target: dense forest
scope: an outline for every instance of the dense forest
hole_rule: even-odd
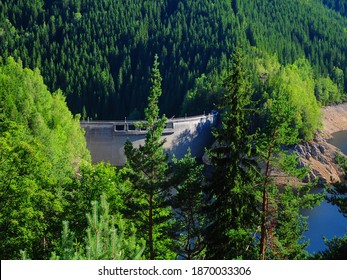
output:
[[[325,105],[345,101],[347,84],[347,23],[345,1],[312,0],[304,1],[237,0],[223,1],[162,0],[158,1],[66,0],[0,1],[0,215],[0,259],[317,259],[346,259],[346,237],[327,241],[327,250],[311,256],[305,249],[309,243],[302,240],[308,225],[301,209],[312,208],[324,199],[324,194],[311,193],[317,182],[303,183],[309,169],[300,166],[297,155],[284,148],[312,139],[321,127],[320,108]],[[105,163],[92,164],[79,119],[146,119],[146,140],[144,146],[134,147],[130,141],[125,144],[126,166],[120,169]],[[163,148],[165,140],[161,137],[168,116],[200,113],[216,108],[220,115],[219,126],[214,131],[215,145],[206,149],[209,165],[200,164],[188,151],[184,157],[170,161]],[[346,215],[346,185],[337,184],[329,189],[330,199]],[[283,179],[279,184],[271,171],[281,172]],[[339,164],[347,171],[345,157],[338,157]],[[299,183],[294,187],[290,178],[295,178]]]
[[[148,76],[154,55],[158,53],[163,80],[163,94],[159,101],[161,110],[168,116],[193,113],[181,104],[205,74],[215,80],[226,66],[236,42],[246,47],[251,46],[257,47],[260,51],[276,55],[280,63],[285,65],[294,63],[297,59],[305,57],[311,63],[315,77],[330,78],[341,89],[347,90],[347,58],[347,20],[345,16],[345,1],[328,1],[312,0],[308,1],[262,0],[241,1],[179,0],[143,1],[83,0],[58,1],[46,0],[29,1],[15,0],[11,1],[1,0],[0,5],[0,54],[5,59],[9,56],[21,59],[24,67],[39,68],[49,89],[53,91],[60,89],[64,92],[69,107],[73,114],[80,113],[83,118],[102,119],[144,118],[143,110],[146,105],[146,95],[149,89]],[[208,109],[200,108],[199,114]]]

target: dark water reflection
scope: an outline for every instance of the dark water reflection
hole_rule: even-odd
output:
[[[323,201],[319,206],[312,209],[303,211],[303,215],[308,216],[308,222],[309,230],[305,234],[305,239],[310,239],[310,244],[307,248],[308,253],[312,253],[317,252],[325,249],[326,247],[323,240],[323,236],[329,240],[334,237],[341,237],[346,233],[347,219],[339,212],[337,207],[332,205],[326,201]],[[316,191],[322,191],[321,189]]]
[[[339,148],[343,153],[347,155],[347,131],[338,131],[340,132],[333,133],[332,136],[333,138],[328,140],[328,143],[332,144],[334,146]]]
[[[310,253],[318,252],[326,248],[322,237],[324,236],[328,239],[335,237],[339,237],[343,236],[346,232],[347,224],[347,219],[338,211],[338,207],[332,205],[326,201],[323,201],[320,206],[316,207],[311,210],[307,210],[303,211],[303,214],[308,216],[309,231],[305,233],[305,237],[310,240],[310,244],[307,250]],[[333,138],[328,141],[331,144],[338,148],[347,155],[347,131],[342,131],[332,134]],[[317,189],[316,192],[322,191],[321,189]]]

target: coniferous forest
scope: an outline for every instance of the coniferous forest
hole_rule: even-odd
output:
[[[0,259],[346,259],[346,237],[327,240],[327,250],[311,255],[306,250],[308,243],[302,241],[308,225],[301,209],[316,207],[324,198],[324,194],[311,193],[317,182],[302,183],[309,170],[300,166],[298,157],[287,148],[301,142],[312,140],[322,126],[320,108],[324,106],[347,101],[347,1],[311,0],[304,1],[238,0],[97,0],[0,0]],[[146,143],[137,148],[129,141],[125,144],[126,166],[120,169],[106,163],[92,164],[80,120],[111,120],[123,119],[146,120]],[[167,117],[199,114],[217,109],[220,117],[218,127],[214,129],[215,145],[206,148],[209,165],[203,164],[188,152],[182,159],[169,159],[163,148],[164,142],[161,137]],[[329,200],[346,215],[346,185],[337,184],[329,188]],[[288,180],[279,184],[272,170],[282,172]],[[344,156],[337,158],[345,173],[347,164]],[[292,186],[294,176],[299,183]]]

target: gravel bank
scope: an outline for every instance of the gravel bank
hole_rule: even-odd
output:
[[[347,103],[344,103],[332,106],[328,106],[322,109],[322,114],[323,130],[325,138],[331,138],[331,134],[338,131],[347,130]]]

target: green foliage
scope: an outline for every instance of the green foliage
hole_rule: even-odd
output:
[[[168,115],[191,114],[181,107],[183,100],[192,101],[193,106],[200,106],[200,96],[204,98],[203,108],[195,107],[192,111],[201,113],[210,110],[209,97],[205,95],[206,84],[200,91],[200,81],[195,81],[204,75],[219,74],[226,68],[226,59],[238,42],[246,46],[253,46],[272,55],[277,54],[280,63],[284,65],[291,64],[301,57],[307,57],[316,73],[325,77],[329,76],[340,87],[341,95],[347,84],[346,59],[347,43],[345,2],[328,0],[292,1],[280,0],[275,2],[270,0],[231,1],[217,0],[134,1],[90,0],[57,1],[45,0],[36,1],[2,0],[0,18],[0,52],[5,59],[10,56],[22,59],[24,66],[32,68],[39,67],[49,88],[53,92],[60,88],[66,95],[68,105],[74,114],[80,113],[84,117],[104,119],[123,119],[131,114],[135,108],[142,114],[146,101],[146,94],[150,86],[147,77],[150,73],[151,59],[158,52],[164,66],[161,70],[164,78],[163,85],[164,92],[160,102],[161,109]],[[335,69],[340,69],[339,83],[335,77]]]
[[[334,237],[330,240],[324,239],[325,243],[328,248],[315,254],[313,257],[315,259],[338,260],[345,260],[347,257],[347,234],[341,238]],[[339,208],[339,212],[341,212],[345,218],[347,215],[347,187],[346,183],[342,182],[340,183],[336,183],[331,186],[327,188],[327,193],[326,200]],[[347,160],[345,156],[337,154],[336,156],[336,160],[343,170],[346,177],[347,165]]]
[[[314,94],[315,83],[312,70],[307,60],[300,59],[293,64],[282,68],[274,59],[265,57],[263,58],[258,58],[254,64],[253,68],[259,73],[257,85],[258,93],[254,97],[258,103],[259,109],[259,113],[255,119],[257,124],[261,129],[265,129],[265,135],[274,131],[274,125],[270,122],[274,122],[282,125],[280,130],[276,128],[276,133],[280,133],[279,137],[283,144],[293,144],[303,140],[312,140],[314,134],[321,126],[321,117],[320,108]]]
[[[11,57],[4,64],[0,66],[0,106],[2,109],[2,120],[9,120],[23,125],[27,130],[28,134],[32,135],[36,140],[42,144],[43,151],[48,157],[53,166],[50,169],[52,176],[61,179],[61,180],[73,172],[73,166],[77,167],[82,160],[89,160],[90,156],[86,148],[86,142],[82,131],[79,124],[79,120],[71,115],[65,103],[65,99],[60,91],[52,96],[47,89],[38,70],[32,71],[28,69],[23,69],[20,63],[16,63]]]
[[[300,242],[307,227],[303,218],[300,214],[300,210],[306,207],[312,207],[322,200],[322,196],[309,194],[310,187],[298,187],[295,191],[289,186],[280,191],[272,171],[282,172],[280,176],[293,176],[303,178],[308,170],[304,168],[298,168],[298,157],[291,152],[284,152],[282,147],[298,143],[302,139],[311,139],[319,124],[319,108],[313,95],[313,88],[314,82],[310,65],[304,60],[299,60],[295,64],[282,68],[278,67],[276,60],[265,58],[256,61],[255,68],[260,70],[258,86],[260,93],[260,100],[258,101],[261,106],[256,115],[260,123],[255,140],[258,158],[263,166],[264,172],[260,186],[261,194],[261,222],[260,227],[261,235],[259,243],[261,259],[301,259],[306,257],[304,250],[307,244]]]
[[[168,157],[163,148],[164,140],[160,139],[165,126],[166,116],[159,117],[159,112],[158,101],[161,94],[161,76],[158,67],[158,56],[155,56],[151,78],[151,88],[148,100],[148,106],[145,110],[146,122],[144,125],[147,130],[145,144],[135,148],[131,142],[127,141],[125,145],[125,154],[127,158],[126,166],[131,184],[131,194],[127,201],[131,213],[128,213],[129,218],[133,220],[138,230],[139,235],[146,240],[147,248],[146,246],[145,255],[147,259],[172,259],[174,256],[170,248],[172,242],[168,234],[172,218],[172,213],[170,208],[167,203],[168,185],[167,186],[169,172],[168,161]]]
[[[221,119],[221,128],[214,133],[218,144],[209,151],[209,156],[215,170],[205,191],[208,199],[208,225],[205,240],[207,244],[206,257],[210,259],[254,258],[254,241],[251,236],[256,230],[258,222],[258,214],[256,191],[256,164],[251,158],[251,138],[249,134],[249,119],[250,113],[248,109],[250,104],[251,90],[246,71],[243,65],[241,52],[238,48],[233,56],[231,71],[224,81],[225,92],[222,99],[223,113]]]
[[[326,250],[318,252],[318,253],[313,256],[314,259],[323,260],[346,260],[347,256],[347,236],[345,236],[341,238],[333,238],[330,240],[326,240],[325,238],[325,244],[326,244],[328,248]]]
[[[285,151],[280,151],[276,153],[277,162],[273,163],[274,168],[278,168],[280,170],[285,174],[289,176],[295,177],[301,181],[306,177],[310,170],[311,169],[307,166],[298,168],[299,164],[299,157],[294,153],[289,152],[284,150]]]
[[[339,183],[335,183],[331,188],[328,188],[328,191],[329,195],[327,196],[327,200],[334,205],[338,206],[340,212],[346,217],[347,217],[347,196],[346,198],[347,190],[347,185],[343,182]],[[344,172],[346,177],[347,171],[347,160],[345,156],[337,154],[336,159],[337,163],[340,165]]]
[[[42,147],[33,137],[29,136],[23,126],[8,121],[0,123],[0,224],[0,236],[2,241],[0,247],[0,253],[1,259],[14,259],[19,258],[20,250],[26,249],[28,254],[37,258],[43,258],[49,244],[44,243],[52,237],[50,231],[52,226],[56,221],[54,216],[58,216],[62,211],[62,206],[61,201],[56,195],[54,187],[56,180],[50,176],[51,164],[46,156],[42,151]]]
[[[308,229],[307,218],[301,214],[303,209],[310,209],[320,204],[324,198],[324,194],[313,194],[311,193],[312,186],[300,186],[295,188],[289,185],[280,191],[278,187],[273,185],[269,187],[269,199],[270,207],[268,208],[267,227],[267,249],[265,255],[265,259],[278,259],[283,260],[287,259],[291,260],[300,259],[305,259],[309,257],[308,253],[305,250],[308,245],[308,242],[302,242],[305,233]]]
[[[135,234],[135,230],[133,226],[126,226],[125,221],[116,218],[109,214],[109,206],[104,196],[101,196],[100,205],[97,201],[93,201],[91,212],[86,215],[88,226],[85,235],[85,240],[80,243],[76,243],[75,236],[73,232],[69,229],[69,223],[65,221],[63,224],[63,230],[62,232],[60,254],[53,252],[51,258],[57,260],[57,259],[68,260],[76,259],[84,260],[124,260],[141,259],[145,244],[143,240],[136,239]]]
[[[340,1],[332,0],[322,0],[321,2],[328,7],[333,9],[342,15],[346,17],[347,17],[347,1],[345,0],[338,0]]]
[[[122,180],[122,170],[118,170],[108,164],[100,163],[95,165],[87,164],[82,164],[70,182],[64,185],[63,191],[64,197],[68,206],[64,213],[64,219],[70,221],[69,225],[71,229],[75,234],[76,238],[80,239],[84,236],[87,225],[87,221],[85,218],[85,213],[90,211],[90,201],[96,201],[103,193],[109,202],[110,212],[117,218],[121,218],[120,214],[124,207],[123,194],[128,192],[128,184]]]
[[[256,237],[260,228],[265,239],[261,241],[266,247],[264,257],[274,259],[297,259],[306,257],[299,241],[306,227],[299,210],[318,202],[320,197],[308,194],[309,188],[279,190],[272,179],[270,169],[280,167],[285,172],[302,175],[302,170],[294,169],[297,157],[280,152],[280,146],[312,139],[314,133],[320,126],[319,104],[325,105],[345,100],[347,70],[345,1],[315,0],[306,1],[232,0],[141,1],[81,0],[62,1],[40,0],[35,1],[1,0],[0,5],[0,52],[4,58],[0,58],[0,198],[1,258],[19,258],[21,249],[27,248],[21,257],[46,258],[56,245],[58,252],[52,258],[73,259],[92,259],[139,258],[143,250],[146,259],[174,259],[178,254],[188,259],[205,257],[214,259],[255,258],[259,256]],[[160,116],[159,104],[162,111],[171,115],[203,113],[220,104],[222,117],[221,130],[214,132],[218,143],[209,152],[214,171],[202,193],[202,169],[189,154],[181,160],[174,159],[171,171],[161,138],[166,119]],[[79,120],[67,110],[65,99],[73,113],[81,113],[83,119],[147,118],[142,125],[147,129],[146,144],[135,149],[129,141],[126,145],[127,167],[120,171],[103,163],[95,166],[88,164],[89,158]],[[345,213],[345,185],[335,185],[330,199]],[[149,82],[146,78],[150,73],[151,58],[157,52],[162,59],[161,76],[156,54]],[[238,48],[230,62],[227,58],[237,44],[242,44],[247,57],[243,58]],[[265,176],[261,178],[255,159],[266,164]],[[330,246],[343,248],[344,240],[332,240]],[[58,237],[62,220],[71,220],[64,224],[61,245]],[[103,200],[90,206],[104,192],[111,205]],[[169,202],[169,187],[174,187],[177,195]],[[135,240],[135,236],[146,240],[147,248]],[[132,221],[138,231],[124,225]],[[51,95],[42,80],[56,93]],[[252,72],[252,77],[245,69],[245,64]],[[83,214],[91,211],[87,221]],[[86,228],[89,234],[83,241]],[[323,4],[337,11],[326,9]],[[232,72],[225,72],[230,65]]]
[[[181,114],[198,115],[203,113],[202,108],[205,112],[209,112],[214,109],[215,109],[221,97],[223,92],[222,81],[223,80],[220,76],[215,73],[213,73],[207,76],[203,74],[199,77],[195,79],[194,85],[193,89],[189,90],[185,96],[182,105],[181,110]]]
[[[172,196],[171,203],[175,216],[175,221],[174,230],[179,234],[177,254],[184,259],[202,259],[204,256],[204,247],[203,232],[206,221],[206,216],[203,210],[205,206],[204,195],[202,190],[202,186],[204,179],[202,175],[203,165],[197,165],[195,158],[191,157],[190,150],[180,161],[173,157],[173,176],[171,184],[173,184],[173,189],[176,193]]]
[[[296,117],[296,121],[299,132],[302,139],[309,140],[313,138],[314,133],[320,126],[320,109],[318,105],[314,96],[314,82],[310,66],[307,60],[298,60],[292,65],[285,68],[282,74],[282,77],[286,87],[291,95],[290,97],[292,102],[297,106],[298,113]]]
[[[337,85],[328,77],[326,78],[319,78],[315,86],[315,95],[318,101],[323,105],[328,105],[341,102],[341,93]]]
[[[77,118],[73,118],[67,108],[61,93],[56,93],[53,97],[48,91],[38,70],[23,69],[20,62],[16,63],[12,58],[8,58],[6,62],[0,61],[0,181],[1,211],[0,217],[2,245],[1,252],[1,258],[6,259],[18,258],[20,250],[25,248],[28,256],[37,259],[46,258],[56,243],[58,235],[58,228],[66,206],[66,201],[61,187],[69,181],[75,170],[81,162],[89,160],[89,154],[86,148],[86,143]]]

